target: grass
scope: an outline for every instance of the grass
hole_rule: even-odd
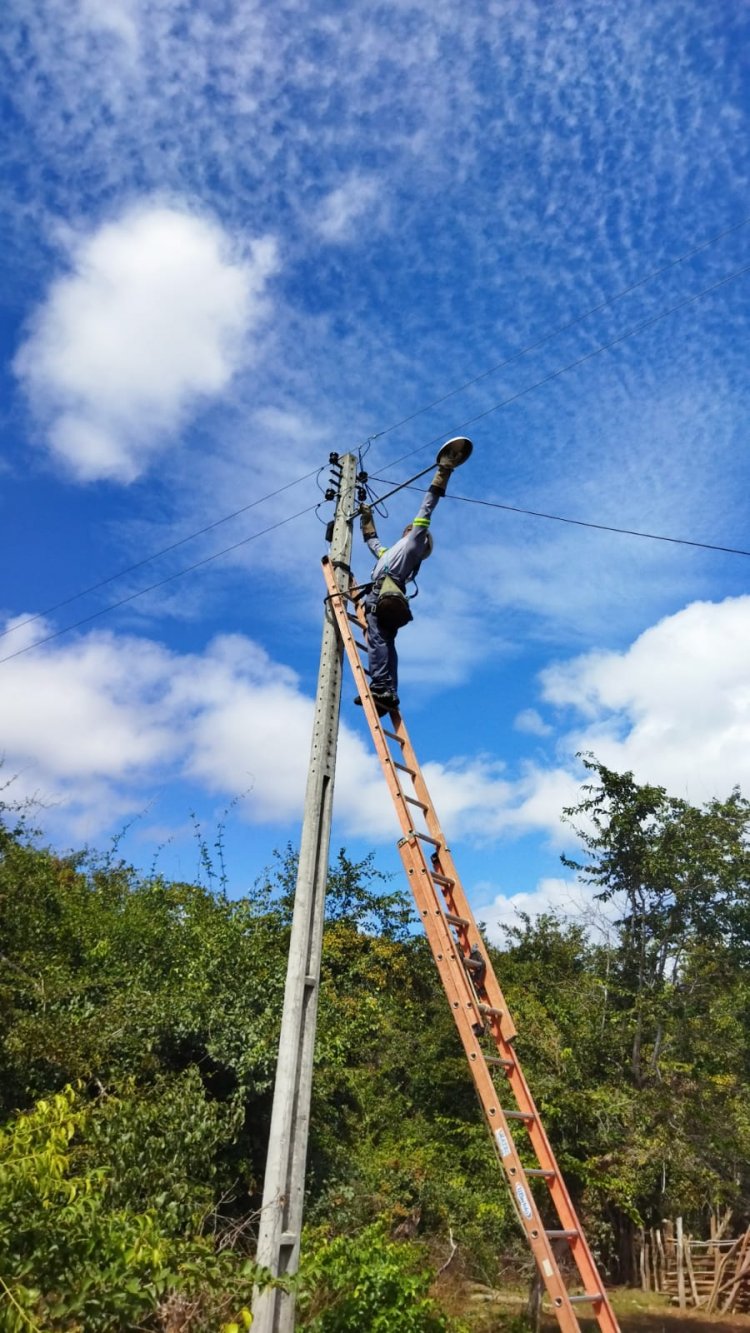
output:
[[[707,1315],[699,1309],[680,1310],[663,1294],[646,1292],[633,1288],[616,1288],[608,1291],[609,1298],[623,1333],[727,1333],[750,1333],[750,1314]],[[458,1281],[438,1282],[435,1294],[443,1308],[467,1322],[472,1333],[532,1333],[526,1316],[527,1292],[519,1288],[496,1290]],[[559,1326],[552,1313],[544,1308],[542,1320],[542,1333],[555,1333]],[[596,1320],[580,1315],[582,1333],[598,1333],[599,1326]]]

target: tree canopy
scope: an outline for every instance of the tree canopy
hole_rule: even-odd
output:
[[[254,1279],[254,1217],[260,1200],[296,869],[289,847],[244,898],[230,901],[217,889],[141,875],[113,856],[57,855],[6,808],[0,836],[0,1327],[107,1329],[177,1327],[242,1327]],[[750,1214],[748,804],[738,792],[699,808],[588,759],[590,781],[567,818],[579,849],[563,859],[592,890],[597,912],[583,921],[519,918],[501,947],[486,944],[517,1023],[518,1052],[597,1257],[616,1280],[630,1278],[632,1228],[681,1212],[700,1230],[711,1208],[732,1205],[739,1222]],[[449,1328],[427,1291],[426,1267],[439,1263],[456,1239],[460,1271],[487,1282],[528,1263],[434,966],[404,893],[383,880],[370,856],[356,863],[341,850],[329,874],[308,1177],[307,1228],[300,1296],[302,1327],[344,1329],[346,1264],[381,1264],[364,1284],[382,1304],[410,1289],[416,1330]]]

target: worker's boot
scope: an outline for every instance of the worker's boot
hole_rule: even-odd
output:
[[[444,464],[440,464],[435,473],[430,484],[430,489],[437,492],[440,496],[444,496],[446,492],[446,488],[453,469],[450,465]]]

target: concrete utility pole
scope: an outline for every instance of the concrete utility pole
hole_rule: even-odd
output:
[[[309,769],[306,792],[282,1021],[256,1260],[275,1276],[292,1275],[298,1270],[303,1206],[326,885],[341,693],[343,651],[330,605],[326,604]],[[340,460],[342,470],[330,551],[338,587],[348,587],[348,570],[336,567],[338,561],[348,568],[351,557],[356,458],[349,454]],[[274,1288],[255,1294],[253,1333],[293,1333],[295,1322],[294,1296]]]

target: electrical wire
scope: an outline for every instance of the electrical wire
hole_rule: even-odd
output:
[[[365,449],[361,457],[366,455],[372,443],[413,420],[420,415],[444,403],[454,396],[473,386],[577,325],[587,318],[622,299],[650,281],[692,258],[720,240],[750,223],[750,214],[737,223],[714,234],[695,248],[679,256],[570,320],[460,385],[384,429],[369,436],[360,449]]]
[[[632,284],[510,356],[397,422],[369,436],[357,449],[360,472],[373,442],[381,438],[515,361],[610,305],[623,298],[641,286],[705,250],[718,241],[747,225],[750,220],[750,215],[732,226],[714,234],[698,246],[653,271]],[[314,469],[258,499],[248,503],[132,564],[0,631],[0,639],[8,635],[137,570],[220,526],[315,475],[320,490],[319,477],[325,466]],[[460,430],[474,424],[485,417],[576,367],[603,351],[607,350],[653,324],[750,270],[749,266],[733,272],[703,290],[633,327],[609,342],[602,344],[584,355],[500,401],[481,413],[470,418],[452,429]],[[388,463],[386,467],[393,466],[430,446],[443,440],[445,431]],[[108,606],[76,623],[82,624],[132,599],[128,597]],[[176,573],[142,591],[149,591],[181,575]],[[232,546],[206,559],[210,560],[236,548]],[[186,573],[206,562],[200,561],[182,571]],[[0,658],[0,663],[11,658]],[[46,638],[37,642],[47,642]]]
[[[605,343],[599,345],[579,357],[499,401],[483,411],[453,427],[454,432],[463,430],[538,388],[583,364],[599,354],[616,346],[632,336],[654,325],[661,320],[718,289],[729,282],[750,272],[750,264],[729,273],[717,281],[627,330]],[[387,463],[386,467],[394,466],[435,444],[444,441],[447,431],[438,435]],[[377,479],[384,480],[378,472]]]
[[[197,530],[125,568],[102,579],[96,583],[0,631],[0,639],[99,589],[139,569],[164,555],[213,530],[221,525],[295,486],[315,475],[319,476],[324,467],[312,470],[303,476],[298,478]]]
[[[676,537],[563,516],[543,511],[538,511],[495,501],[459,495],[449,492],[444,499],[491,508],[580,527],[667,543],[740,556],[750,557],[750,550],[690,539]],[[408,486],[404,488],[418,492],[418,487]]]
[[[494,405],[485,411],[462,423],[457,429],[461,429],[472,424],[536,388],[552,380],[649,327],[668,315],[691,304],[736,278],[750,272],[750,265],[746,265],[698,292],[633,327],[606,343],[598,346],[587,353]],[[316,503],[236,543],[119,600],[13,653],[0,658],[0,665],[40,645],[53,640],[137,598],[195,570],[302,515],[318,508]],[[726,553],[750,556],[750,552],[741,549],[627,529],[528,510],[493,502],[453,496],[451,498],[486,506],[596,529]],[[443,434],[396,459],[391,465],[400,462],[443,438]],[[277,494],[298,483],[292,482],[272,494]],[[263,501],[259,500],[235,512],[239,513]],[[319,475],[321,469],[314,469],[306,476]],[[170,550],[190,539],[186,538],[166,550]],[[45,613],[39,614],[22,623],[27,623]],[[207,531],[225,519],[203,529]],[[111,579],[94,586],[100,587]],[[132,567],[137,568],[148,560]]]
[[[580,323],[585,319],[620,300],[648,282],[688,260],[749,223],[750,215],[737,223],[714,234],[698,246],[654,270],[635,282],[499,362],[402,419],[371,435],[357,447],[359,470],[363,470],[364,460],[374,442],[517,360]],[[249,503],[130,565],[0,631],[0,639],[137,570],[238,516],[315,475],[320,490],[319,476],[326,469],[324,465],[288,483],[267,495]],[[520,393],[502,401],[488,411],[497,409],[580,363],[577,361],[528,387]],[[440,435],[384,466],[392,466],[442,439]],[[489,414],[484,413],[470,419],[454,429],[462,429]],[[605,350],[614,341],[597,350]]]
[[[750,272],[750,264],[734,271],[711,285],[633,327],[606,343],[598,346],[582,356],[543,377],[539,380],[490,407],[483,412],[464,422],[457,429],[461,429],[482,419],[511,402],[515,401],[532,390],[557,378],[568,371],[586,362],[599,353],[619,344],[627,338],[650,327],[663,318],[709,294],[735,278]],[[312,505],[247,538],[197,562],[119,600],[64,628],[44,637],[16,652],[0,658],[0,665],[35,647],[52,640],[92,620],[172,581],[230,552],[262,535],[318,507],[317,505]],[[559,521],[567,521],[582,526],[600,527],[605,530],[619,531],[626,535],[631,535],[672,542],[676,544],[689,545],[722,551],[727,553],[744,555],[750,553],[731,548],[667,537],[616,528],[608,529],[606,525],[589,524],[581,520],[566,520],[558,516],[538,514],[542,517],[555,518]],[[443,438],[443,434],[392,461],[392,466],[400,462]],[[321,469],[313,469],[307,477],[318,474]],[[284,490],[297,483],[293,482],[279,490]],[[491,504],[485,501],[468,501],[475,503]],[[263,501],[252,502],[257,505]],[[385,480],[379,474],[378,479]]]
[[[93,620],[173,581],[255,540],[316,509],[317,505],[311,505],[251,535],[153,583],[106,606],[75,622],[49,634],[0,659],[0,665],[55,639]]]

